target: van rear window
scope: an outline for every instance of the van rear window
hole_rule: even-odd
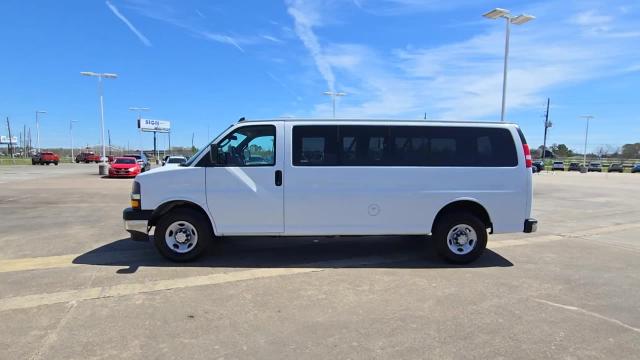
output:
[[[512,167],[518,164],[514,141],[509,129],[497,128],[437,126],[382,126],[346,125],[342,126],[330,125],[298,125],[293,127],[293,165],[298,166],[444,166],[467,167]]]

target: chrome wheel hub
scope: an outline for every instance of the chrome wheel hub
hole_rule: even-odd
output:
[[[165,242],[169,248],[178,253],[186,253],[192,250],[198,242],[198,234],[196,228],[190,223],[183,221],[178,221],[170,224],[165,233]]]
[[[477,242],[477,235],[475,231],[471,226],[464,224],[459,224],[452,227],[447,236],[447,244],[449,248],[452,252],[456,254],[463,255],[470,253],[474,249]]]

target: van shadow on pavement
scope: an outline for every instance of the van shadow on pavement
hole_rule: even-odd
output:
[[[483,255],[473,263],[465,265],[452,265],[440,259],[426,237],[403,237],[378,236],[374,237],[336,237],[332,238],[318,237],[255,237],[217,238],[217,243],[209,247],[208,251],[196,261],[184,263],[176,263],[163,259],[151,243],[134,241],[128,238],[115,241],[87,252],[74,259],[73,264],[123,266],[128,268],[117,270],[119,274],[133,273],[140,267],[195,267],[248,268],[275,268],[292,267],[315,268],[465,268],[506,267],[514,266],[511,262],[493,251],[486,249]]]

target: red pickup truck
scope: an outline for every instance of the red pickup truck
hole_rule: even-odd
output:
[[[47,165],[51,164],[58,165],[59,161],[59,156],[56,154],[52,152],[42,152],[35,154],[32,158],[32,165],[34,165],[38,164],[42,165],[46,164]]]
[[[93,162],[98,163],[100,162],[100,156],[92,152],[83,152],[79,154],[75,157],[75,162],[78,163],[82,162],[87,163]]]

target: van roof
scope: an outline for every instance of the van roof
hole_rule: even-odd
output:
[[[407,119],[326,119],[320,118],[316,119],[308,118],[287,118],[265,119],[245,119],[244,117],[238,120],[238,123],[253,122],[270,122],[274,121],[295,122],[371,122],[394,123],[392,122],[403,123],[434,124],[483,124],[506,125],[518,125],[511,122],[489,121],[475,121],[453,120],[445,120],[437,119],[439,120]]]

